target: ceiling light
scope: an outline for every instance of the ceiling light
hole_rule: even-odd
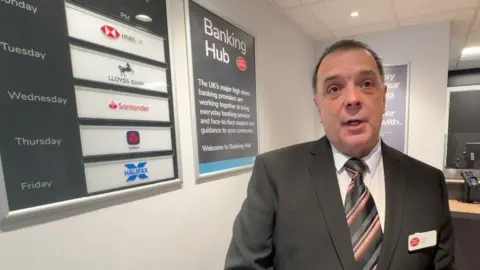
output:
[[[480,58],[480,47],[468,47],[463,49],[461,57],[462,61],[464,59],[476,59]]]
[[[358,17],[359,16],[359,12],[353,11],[355,12],[351,12],[350,15],[352,17]]]
[[[135,16],[136,19],[143,22],[151,22],[152,20],[152,18],[147,15],[143,14],[139,14]]]

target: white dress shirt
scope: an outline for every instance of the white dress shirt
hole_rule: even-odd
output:
[[[384,170],[380,139],[379,141],[369,154],[362,159],[368,167],[364,175],[364,182],[374,199],[381,224],[382,231],[384,230],[385,218],[385,191]],[[351,158],[338,151],[332,144],[333,156],[343,203],[345,205],[346,192],[351,179],[344,167],[345,163]]]

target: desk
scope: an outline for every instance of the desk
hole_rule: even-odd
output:
[[[451,212],[461,213],[472,214],[480,214],[480,202],[472,203],[466,203],[460,202],[456,200],[449,200],[449,204]]]
[[[456,243],[455,247],[456,251],[457,270],[476,270],[480,269],[480,260],[478,260],[478,246],[480,242],[480,234],[478,231],[480,227],[480,203],[472,203],[472,204],[460,202],[456,200],[449,200],[449,204],[452,215],[452,219]]]

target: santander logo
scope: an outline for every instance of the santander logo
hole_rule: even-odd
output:
[[[118,106],[113,100],[109,105],[110,108],[113,109],[117,109],[118,107]]]
[[[113,39],[118,39],[120,37],[120,33],[113,27],[108,25],[105,25],[101,27],[101,30],[105,36],[106,36]]]
[[[113,101],[107,106],[111,109],[114,110],[139,111],[137,112],[148,112],[150,108],[150,106],[146,105],[140,105],[124,103]]]

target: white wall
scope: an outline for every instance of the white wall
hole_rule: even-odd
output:
[[[249,173],[198,185],[194,185],[193,152],[188,77],[186,62],[185,28],[182,0],[169,0],[173,43],[175,62],[175,84],[178,95],[181,154],[184,185],[183,189],[152,197],[94,211],[31,227],[0,233],[0,268],[7,270],[42,270],[129,269],[208,270],[221,269],[231,233],[232,222],[245,196]],[[256,36],[258,48],[257,52],[260,148],[262,152],[283,146],[316,138],[315,121],[310,83],[310,78],[314,63],[314,43],[298,31],[266,1],[250,0],[203,0],[198,2],[231,20]]]
[[[407,153],[414,157],[440,169],[443,169],[445,128],[446,122],[446,101],[450,36],[450,24],[446,22],[405,28],[396,30],[349,37],[369,44],[379,55],[385,64],[392,64],[409,62],[411,66],[410,76],[410,89],[409,118],[407,144],[408,148]],[[317,43],[316,50],[317,56],[320,56],[325,47],[337,40],[328,40],[330,41]]]

